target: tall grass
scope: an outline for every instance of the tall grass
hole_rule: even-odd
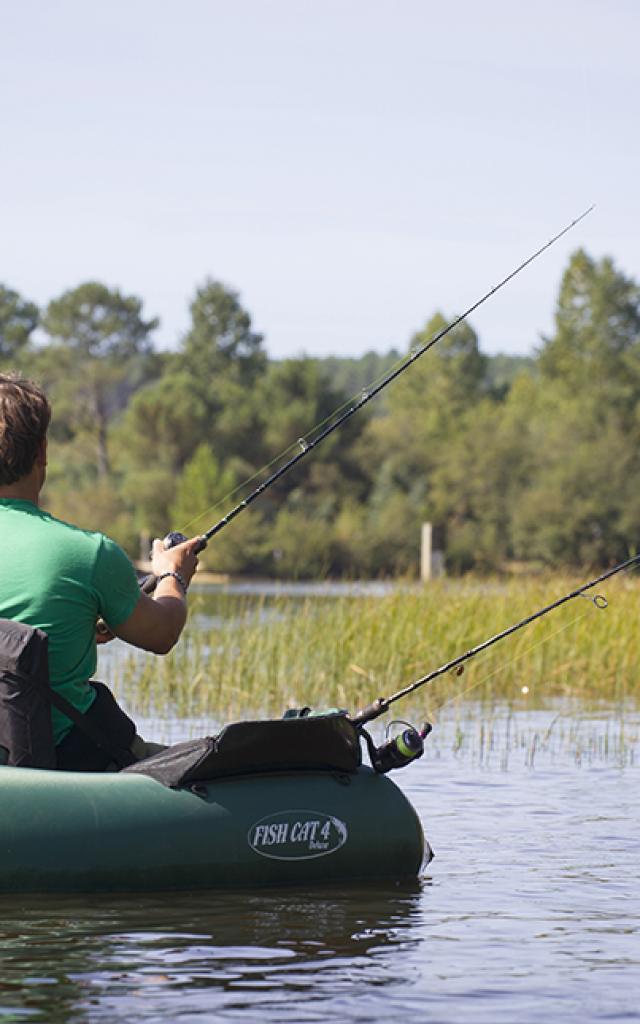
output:
[[[615,709],[589,706],[583,700],[553,703],[552,708],[526,712],[501,704],[491,708],[470,701],[444,710],[426,745],[425,752],[428,760],[451,759],[471,763],[479,768],[507,770],[514,765],[529,768],[571,763],[584,766],[613,765],[621,768],[635,765],[640,744],[640,709],[623,706]]]
[[[178,647],[166,659],[131,659],[122,664],[116,686],[131,708],[141,713],[167,713],[183,717],[215,716],[219,720],[251,714],[279,715],[287,706],[342,707],[353,711],[379,696],[386,696],[579,586],[573,578],[557,577],[513,582],[434,582],[420,589],[399,589],[388,596],[293,600],[289,598],[197,599],[190,623]],[[462,675],[447,674],[419,692],[419,706],[435,717],[451,702],[469,699],[482,702],[524,702],[534,706],[559,696],[619,703],[640,697],[640,644],[637,624],[640,584],[630,577],[609,581],[604,592],[610,601],[608,609],[597,609],[588,598],[577,598],[470,660]],[[411,702],[399,702],[398,713],[411,708]]]

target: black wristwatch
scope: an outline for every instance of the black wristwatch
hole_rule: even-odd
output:
[[[167,571],[156,577],[156,585],[165,578],[170,577],[174,577],[181,587],[186,596],[188,589],[188,585],[182,574],[176,571]]]

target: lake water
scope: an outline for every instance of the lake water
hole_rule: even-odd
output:
[[[587,713],[579,708],[485,712],[469,706],[435,728],[424,758],[392,776],[414,802],[436,855],[423,877],[412,884],[312,888],[258,892],[112,897],[2,897],[0,940],[0,1021],[85,1022],[240,1022],[415,1021],[495,1024],[640,1020],[640,806],[638,769],[640,718],[634,711]]]

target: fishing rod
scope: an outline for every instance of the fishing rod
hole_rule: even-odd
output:
[[[356,727],[361,727],[386,712],[390,705],[446,673],[457,669],[461,671],[464,664],[475,656],[524,627],[596,586],[605,580],[640,563],[640,555],[636,555],[606,571],[594,579],[472,648],[463,654],[449,661],[438,668],[423,676],[388,697],[380,697],[350,718]],[[596,594],[590,599],[598,609],[606,609],[608,602],[604,596]]]
[[[402,364],[389,372],[376,385],[364,389],[354,404],[338,415],[312,440],[300,438],[298,442],[300,450],[269,476],[213,526],[201,535],[199,551],[203,550],[210,540],[269,488],[312,452],[315,448],[411,366],[469,316],[581,221],[595,208],[593,204],[583,212],[520,264],[499,282],[423,345],[414,347]],[[167,548],[174,546],[187,538],[176,531],[167,534],[164,543]]]

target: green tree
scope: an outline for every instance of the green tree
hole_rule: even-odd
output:
[[[511,355],[500,353],[487,357],[487,377],[491,394],[497,399],[504,399],[513,385],[523,373],[534,373],[534,358],[530,356]]]
[[[261,461],[273,462],[272,470],[301,451],[300,445],[314,441],[325,426],[334,420],[336,412],[347,407],[344,394],[336,391],[324,375],[318,361],[302,358],[285,360],[271,365],[256,389],[256,399],[262,415],[261,437],[263,446]],[[286,499],[288,510],[304,516],[312,513],[326,519],[333,515],[343,500],[365,496],[369,485],[369,478],[358,457],[356,449],[368,418],[367,412],[364,408],[323,441],[313,453],[293,468],[268,492],[266,507],[271,509],[271,515],[278,514]]]
[[[504,402],[486,398],[466,409],[450,442],[439,446],[432,473],[429,505],[431,517],[446,528],[447,565],[450,570],[463,571],[470,569],[496,570],[513,555],[512,518],[530,481],[536,462],[536,406],[542,391],[532,375],[523,372],[515,381]]]
[[[240,305],[237,294],[210,280],[199,289],[191,306],[192,326],[178,353],[164,361],[162,375],[133,396],[124,415],[111,434],[118,467],[125,475],[124,489],[134,507],[140,528],[160,533],[176,523],[172,518],[178,481],[197,451],[204,445],[212,452],[223,474],[227,472],[231,460],[238,477],[250,476],[260,462],[264,449],[261,438],[259,408],[252,390],[252,382],[262,370],[266,362],[261,336],[252,332],[250,316]]]
[[[191,376],[174,364],[168,367],[160,378],[137,391],[132,397],[125,412],[112,432],[113,441],[117,448],[119,464],[134,471],[153,464],[165,465],[174,476],[180,473],[200,443],[206,438],[209,425],[209,414],[206,402],[194,387]]]
[[[241,304],[238,293],[216,280],[208,279],[198,288],[190,306],[191,326],[182,343],[185,364],[191,373],[200,380],[210,382],[217,374],[231,372],[235,379],[247,386],[251,385],[266,367],[266,356],[262,347],[263,337],[252,330],[251,317]]]
[[[536,423],[538,438],[534,471],[513,507],[510,526],[515,556],[525,560],[537,559],[555,568],[565,566],[605,565],[625,558],[636,549],[640,520],[639,508],[640,490],[637,484],[640,462],[635,445],[629,443],[625,433],[612,417],[597,421],[585,416],[581,400],[563,402],[562,411]]]
[[[22,354],[28,345],[32,334],[38,324],[39,316],[38,307],[33,303],[24,299],[15,291],[0,284],[0,364],[11,364]]]
[[[320,517],[308,517],[289,507],[284,507],[279,510],[274,523],[270,527],[268,540],[272,558],[270,570],[274,575],[290,579],[322,578],[333,571],[333,558],[332,531],[326,520]]]
[[[398,351],[393,349],[383,355],[370,350],[360,357],[330,356],[317,359],[322,375],[332,383],[333,388],[347,396],[354,398],[364,389],[368,388],[387,374],[400,362],[402,357]],[[381,415],[384,408],[384,400],[381,396],[370,408],[370,415]]]
[[[263,337],[252,329],[250,313],[241,305],[239,294],[216,280],[208,279],[197,289],[191,305],[191,326],[181,343],[177,365],[189,380],[194,400],[206,410],[206,430],[198,439],[209,443],[216,452],[223,453],[224,460],[234,456],[245,461],[247,468],[260,463],[262,454],[259,407],[252,390],[266,369],[267,358],[262,346]]]
[[[110,431],[110,443],[115,471],[122,477],[122,492],[134,510],[138,529],[161,536],[174,526],[170,516],[170,509],[175,500],[179,479],[185,466],[207,434],[209,420],[206,402],[194,389],[192,379],[176,360],[168,360],[162,377],[135,392],[123,414]]]
[[[171,506],[170,513],[171,522],[181,529],[206,516],[211,518],[219,509],[221,518],[228,509],[222,507],[220,503],[229,498],[237,484],[235,473],[229,466],[223,469],[207,442],[201,442],[187,463],[177,483],[175,498]]]
[[[614,401],[625,416],[633,412],[640,395],[640,285],[617,270],[611,258],[606,257],[597,262],[581,249],[572,255],[561,282],[555,315],[555,333],[544,341],[539,357],[539,368],[546,379],[556,381],[567,393],[583,395],[598,403]]]
[[[141,384],[149,373],[152,354],[151,332],[158,326],[158,319],[145,320],[142,316],[142,301],[134,296],[126,296],[97,282],[87,282],[55,299],[49,305],[43,318],[43,326],[52,341],[41,362],[42,375],[49,381],[58,404],[58,417],[66,417],[70,433],[85,432],[94,438],[97,473],[101,477],[107,477],[110,469],[107,440],[109,423],[117,413],[125,407],[130,396]]]
[[[233,465],[222,466],[209,445],[203,441],[186,464],[177,482],[175,497],[169,512],[172,526],[190,534],[202,531],[221,519],[241,498],[236,492],[237,476]],[[221,572],[259,572],[263,570],[266,557],[269,562],[270,552],[265,552],[265,537],[260,509],[234,519],[224,531],[215,536],[200,556],[202,566]]]
[[[470,325],[463,323],[455,328],[432,349],[422,355],[404,375],[393,384],[388,393],[384,416],[373,419],[360,450],[361,458],[376,469],[370,500],[371,513],[376,521],[388,520],[386,505],[393,505],[396,520],[404,525],[397,537],[393,559],[396,566],[417,562],[420,523],[445,512],[435,504],[432,493],[434,473],[465,429],[467,413],[490,392],[486,371],[488,361],[479,351],[477,335]],[[417,351],[446,326],[447,321],[437,313],[411,341],[411,351]],[[403,540],[402,536],[411,517],[414,525]]]
[[[640,435],[640,289],[637,283],[617,270],[609,256],[597,262],[581,249],[573,254],[560,284],[553,335],[545,340],[539,355],[540,393],[536,402],[529,407],[531,427],[536,439],[530,476],[513,511],[512,532],[515,553],[520,557],[536,557],[550,564],[607,564],[611,559],[622,558],[635,548],[640,521],[639,449]]]

